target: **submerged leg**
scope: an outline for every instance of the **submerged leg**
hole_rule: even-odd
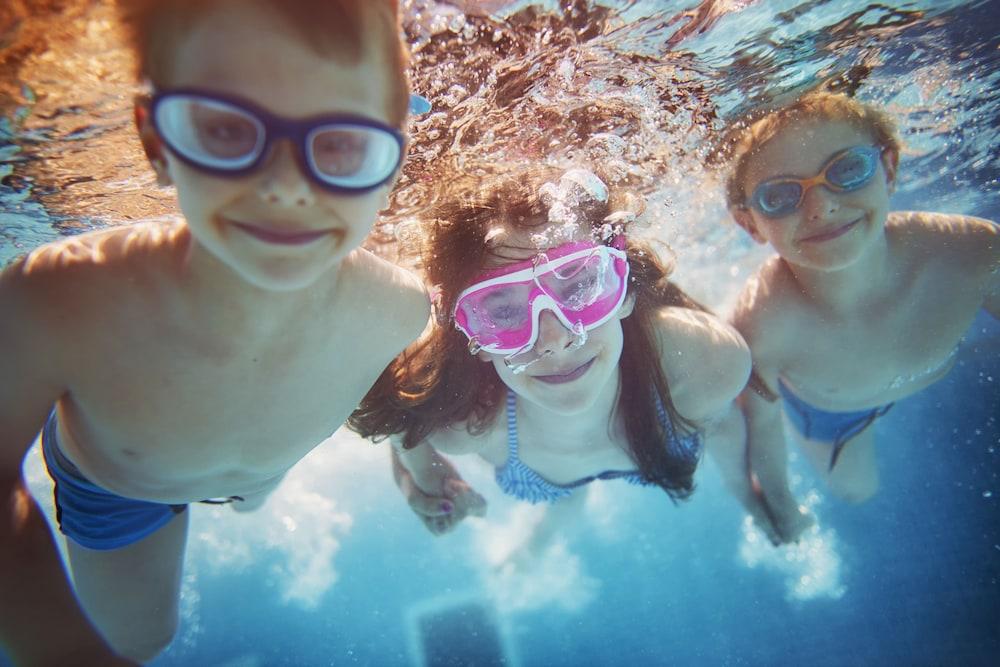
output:
[[[267,499],[281,483],[286,473],[276,477],[265,487],[253,493],[245,494],[238,499],[231,503],[232,510],[239,512],[249,512],[257,510],[265,503]]]
[[[879,481],[875,449],[874,429],[868,428],[844,443],[834,466],[830,467],[832,443],[802,440],[801,449],[835,495],[850,502],[861,503],[871,498],[878,491]]]
[[[167,525],[142,540],[115,550],[91,550],[67,539],[70,565],[77,595],[87,614],[116,651],[131,659],[145,662],[155,657],[169,645],[177,631],[182,566],[188,527],[188,511],[176,515]]]

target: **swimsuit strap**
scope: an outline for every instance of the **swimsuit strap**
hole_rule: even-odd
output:
[[[506,405],[508,455],[511,460],[518,459],[518,439],[516,409],[516,395],[512,390],[508,389]]]
[[[828,467],[828,473],[833,470],[846,444],[867,429],[879,418],[883,416],[893,407],[894,403],[889,404],[873,409],[864,420],[858,423],[851,428],[847,430],[834,442]]]
[[[678,432],[668,414],[658,393],[654,393],[655,404],[659,422],[664,432],[665,444],[668,454],[684,458],[688,458],[699,453],[701,446],[701,441],[698,431],[681,437]]]

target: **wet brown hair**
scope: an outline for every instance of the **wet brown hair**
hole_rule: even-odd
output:
[[[276,17],[287,22],[318,55],[339,60],[351,65],[358,64],[372,49],[372,32],[381,34],[379,46],[387,51],[384,55],[385,62],[391,70],[389,111],[390,121],[400,126],[406,117],[409,102],[408,51],[401,38],[398,2],[394,0],[253,0],[273,11]],[[136,56],[138,79],[147,78],[155,82],[169,81],[171,56],[176,36],[187,30],[199,17],[215,6],[232,0],[116,0],[119,17],[123,25],[126,41]]]
[[[488,235],[495,226],[518,230],[540,230],[548,225],[547,208],[538,195],[540,184],[558,179],[559,172],[536,167],[519,169],[487,183],[474,179],[451,186],[463,193],[443,198],[425,228],[418,251],[426,278],[438,289],[436,304],[437,320],[430,333],[409,348],[386,369],[347,424],[362,436],[379,440],[394,434],[403,434],[403,447],[414,448],[434,431],[463,422],[470,434],[481,434],[493,423],[505,402],[507,388],[493,367],[469,354],[467,337],[455,328],[451,316],[459,293],[475,280],[492,254]],[[619,365],[621,376],[617,408],[624,418],[630,453],[644,479],[660,486],[675,500],[686,498],[693,490],[693,476],[698,460],[670,457],[664,445],[666,434],[658,418],[657,397],[678,435],[695,430],[693,425],[678,414],[670,398],[654,328],[654,316],[664,305],[704,309],[668,280],[669,271],[648,244],[630,239],[626,247],[630,269],[629,297],[635,299],[632,313],[621,321],[624,341]],[[587,217],[596,235],[619,199],[612,190],[611,202],[587,209]]]
[[[845,94],[822,91],[811,91],[785,106],[768,112],[749,122],[745,121],[728,131],[730,168],[725,187],[727,205],[731,207],[743,207],[747,197],[744,187],[746,177],[751,161],[765,144],[790,125],[807,120],[844,121],[871,135],[873,140],[881,147],[892,150],[897,156],[900,149],[900,143],[894,122],[886,113],[870,105],[861,102]]]

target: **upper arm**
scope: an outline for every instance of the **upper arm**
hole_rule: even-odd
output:
[[[385,319],[384,331],[391,339],[390,358],[395,356],[408,345],[416,340],[430,324],[431,307],[429,295],[424,284],[417,275],[412,272],[385,261],[362,249],[357,249],[352,261],[360,281],[354,288],[370,303],[377,303]]]
[[[981,254],[981,269],[984,275],[983,306],[994,318],[1000,319],[1000,226],[996,223],[983,220],[977,225],[976,244]]]
[[[41,428],[54,403],[65,390],[59,376],[59,355],[52,342],[54,335],[52,324],[43,315],[46,311],[45,294],[39,291],[27,275],[22,261],[12,264],[0,276],[0,350],[3,356],[3,370],[0,374],[0,477],[5,485],[19,479],[22,460]]]
[[[750,372],[750,354],[747,344],[735,328],[709,313],[682,308],[667,308],[659,313],[657,321],[662,364],[675,407],[682,416],[695,422],[708,420],[723,412],[744,387]]]
[[[462,422],[438,429],[429,435],[425,442],[438,451],[451,455],[479,454],[486,446],[491,433],[489,429],[483,434],[475,435],[469,432],[466,423]]]
[[[430,297],[425,285],[414,273],[398,267],[394,267],[396,275],[394,281],[399,296],[398,327],[404,347],[418,338],[431,324],[431,308]]]
[[[780,418],[780,403],[778,391],[779,377],[787,362],[787,350],[796,349],[795,341],[791,337],[797,329],[788,315],[789,309],[779,296],[780,291],[776,286],[779,280],[777,263],[772,263],[762,268],[760,272],[749,280],[739,300],[732,316],[733,325],[740,331],[749,346],[752,362],[752,370],[747,384],[740,395],[739,402],[743,410],[752,418],[774,420]]]

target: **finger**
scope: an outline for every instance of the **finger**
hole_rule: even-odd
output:
[[[440,516],[450,514],[454,509],[454,502],[445,497],[428,495],[418,487],[409,474],[401,476],[399,486],[412,510],[421,516]]]
[[[453,515],[445,517],[439,517],[440,534],[442,535],[452,532],[461,522],[465,515],[458,515],[457,513]]]
[[[754,508],[749,511],[754,524],[760,531],[764,533],[773,546],[780,546],[783,542],[780,534],[772,523],[769,517],[759,508]]]
[[[408,499],[411,509],[419,514],[429,517],[439,517],[451,515],[455,510],[455,503],[447,498],[436,496],[429,496],[416,489],[413,492]]]
[[[467,515],[482,517],[486,516],[487,504],[486,499],[476,492],[470,489],[469,493],[464,496],[465,504],[465,510]]]
[[[450,479],[445,482],[444,489],[445,496],[453,500],[456,507],[456,511],[463,516],[467,515],[484,516],[486,512],[487,501],[481,495],[470,487],[462,480]]]
[[[432,534],[439,536],[447,532],[449,527],[448,522],[448,518],[446,517],[436,516],[438,517],[427,517],[427,525]]]

